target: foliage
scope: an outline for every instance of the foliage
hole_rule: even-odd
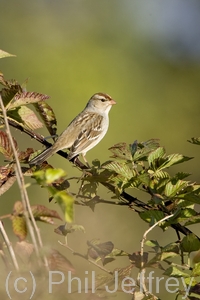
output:
[[[55,229],[55,233],[63,236],[65,243],[59,243],[78,256],[99,268],[105,275],[100,274],[96,280],[96,296],[89,299],[107,299],[108,295],[105,292],[105,285],[110,288],[115,286],[115,269],[110,271],[104,267],[122,257],[127,257],[128,266],[117,269],[119,277],[117,291],[121,291],[121,285],[125,278],[130,279],[132,268],[137,268],[139,276],[148,268],[161,270],[164,275],[169,278],[183,278],[185,284],[193,294],[198,293],[200,271],[199,262],[199,251],[194,258],[194,267],[190,263],[190,253],[200,250],[200,238],[186,227],[200,222],[200,214],[194,205],[200,204],[200,185],[187,179],[190,173],[178,172],[174,175],[170,175],[171,168],[175,165],[181,164],[193,158],[177,153],[167,155],[165,148],[160,145],[158,140],[152,139],[145,142],[136,141],[132,144],[118,143],[110,148],[111,156],[109,160],[101,164],[99,160],[95,160],[89,169],[77,159],[74,164],[80,172],[80,186],[74,194],[70,190],[70,185],[67,174],[61,169],[54,168],[46,162],[39,167],[28,165],[29,160],[39,153],[31,148],[20,150],[17,141],[13,136],[14,150],[10,142],[8,133],[4,128],[3,106],[0,114],[2,129],[0,133],[0,152],[8,162],[0,168],[0,196],[11,189],[16,179],[15,152],[20,163],[26,166],[21,167],[24,176],[30,175],[34,180],[36,184],[48,190],[50,200],[54,199],[62,209],[66,223]],[[147,240],[145,245],[152,250],[144,252],[142,246],[139,252],[128,253],[121,249],[116,248],[112,241],[101,242],[95,239],[87,242],[87,249],[84,255],[72,249],[67,242],[67,237],[78,230],[84,232],[83,226],[74,224],[74,211],[76,205],[89,206],[93,211],[98,203],[126,206],[139,214],[141,221],[148,222],[151,230],[156,223],[164,232],[171,226],[177,233],[177,240],[163,246],[156,240]],[[42,137],[33,131],[44,126],[52,136],[56,134],[56,117],[52,108],[45,102],[50,97],[39,93],[26,91],[25,85],[20,85],[16,80],[6,80],[1,72],[0,81],[2,88],[0,93],[6,112],[9,125],[23,131],[39,141],[43,141]],[[0,219],[9,218],[12,223],[13,233],[18,239],[15,248],[15,254],[22,258],[22,269],[26,267],[27,262],[36,273],[46,265],[36,264],[34,244],[28,242],[29,224],[26,217],[27,210],[22,201],[15,201],[12,212],[6,216],[1,216]],[[49,270],[55,270],[63,272],[75,272],[73,264],[57,250],[52,247],[40,249],[40,255],[47,260]],[[39,204],[31,206],[31,212],[35,221],[54,225],[54,219],[62,220],[58,212]],[[146,288],[145,283],[135,279],[136,289],[127,291],[136,297],[142,285],[143,299],[155,299],[153,293]],[[146,203],[127,193],[127,188],[140,191],[148,195],[149,199]],[[113,198],[109,201],[101,198],[98,191],[99,185],[103,185],[105,189],[112,192]],[[190,142],[199,145],[200,138],[192,138]],[[0,59],[10,55],[0,51]],[[8,266],[12,264],[7,257],[4,262]],[[1,246],[2,253],[6,252],[6,247]],[[194,278],[191,287],[189,278]],[[179,290],[177,294],[181,295],[184,291]],[[166,220],[165,216],[171,216]],[[28,220],[32,218],[29,214]]]

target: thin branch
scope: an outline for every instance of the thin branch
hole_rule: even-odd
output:
[[[17,271],[19,271],[19,267],[18,264],[13,248],[7,235],[3,225],[2,221],[0,221],[0,231],[5,242],[9,252],[14,266]]]
[[[90,263],[94,265],[98,268],[111,275],[113,275],[113,272],[108,270],[102,266],[96,263],[95,261],[91,260],[85,256],[77,252],[76,252],[70,247],[65,243],[63,243],[60,241],[58,241],[58,243],[72,252],[72,254],[77,256],[81,257]]]
[[[148,233],[151,231],[158,225],[164,221],[174,216],[173,214],[166,216],[160,220],[158,221],[147,230],[145,232],[141,241],[141,248],[140,252],[141,258],[141,266],[142,272],[140,274],[140,284],[143,289],[145,293],[148,293],[145,282],[145,276],[144,259],[144,243],[146,239]]]
[[[21,195],[23,207],[24,209],[24,214],[26,221],[32,240],[36,253],[37,256],[40,260],[40,256],[38,246],[34,232],[34,230],[35,230],[38,240],[40,247],[43,248],[41,236],[34,217],[31,208],[27,192],[25,185],[24,179],[17,153],[10,130],[9,123],[8,123],[6,111],[2,100],[1,95],[0,96],[0,104],[2,111],[4,119],[6,130],[12,149],[15,159],[16,164],[15,166],[15,170],[18,183]],[[44,256],[43,256],[46,267],[48,266],[48,262],[46,257]],[[32,223],[32,225],[30,221],[30,220],[31,219]]]
[[[136,209],[135,210],[134,206],[143,210],[149,210],[153,207],[149,205],[140,200],[124,191],[120,194],[120,198],[123,202],[124,200],[124,205],[129,205],[129,206],[134,208],[134,211],[138,213],[140,212]],[[13,127],[27,134],[32,138],[36,140],[47,147],[50,147],[52,144],[45,140],[44,136],[43,136],[30,130],[23,128],[22,126],[10,119],[8,119],[9,124]],[[178,232],[180,232],[186,236],[192,233],[192,231],[178,223],[176,224],[170,224],[170,226]],[[75,164],[79,169],[83,170],[88,169],[77,157],[70,161]],[[101,184],[107,188],[112,192],[115,194],[115,188],[112,184],[105,182],[101,182]],[[68,157],[67,153],[61,150],[56,153],[66,159],[68,159]],[[196,234],[196,236],[200,241],[200,239]]]

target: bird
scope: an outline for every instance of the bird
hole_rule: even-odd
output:
[[[69,124],[66,128],[57,139],[53,145],[46,149],[37,156],[29,161],[29,165],[40,165],[49,158],[57,152],[64,149],[69,149],[68,157],[69,161],[80,154],[81,154],[86,164],[89,166],[86,157],[86,153],[94,147],[100,142],[107,132],[109,125],[109,112],[111,108],[116,102],[112,97],[105,93],[100,92],[95,94],[90,98],[82,112],[77,115]]]

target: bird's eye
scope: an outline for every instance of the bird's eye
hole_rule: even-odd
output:
[[[101,100],[101,102],[105,102],[106,100],[107,99],[103,98],[99,100]]]

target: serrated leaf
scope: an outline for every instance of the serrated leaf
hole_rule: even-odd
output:
[[[137,147],[137,151],[134,154],[133,159],[135,162],[139,160],[139,161],[142,160],[146,161],[147,160],[147,156],[153,151],[159,147],[159,144],[157,139],[151,139],[145,142],[139,143],[138,143]]]
[[[193,260],[192,260],[194,264],[199,264],[198,267],[199,270],[200,266],[200,251],[197,251],[197,252],[193,258]]]
[[[102,163],[102,168],[104,169],[108,169],[108,170],[116,172],[116,173],[121,175],[128,179],[131,179],[133,177],[133,173],[129,166],[126,164],[120,162],[114,161],[108,161],[103,164]]]
[[[164,192],[167,197],[172,197],[176,196],[177,193],[186,187],[187,187],[188,183],[187,181],[178,180],[174,185],[171,181],[166,184]]]
[[[134,266],[140,269],[141,267],[141,252],[135,252],[129,255],[129,259],[133,265]],[[144,252],[143,255],[143,262],[145,265],[148,261],[148,252]]]
[[[34,252],[34,245],[23,240],[24,241],[17,242],[14,249],[16,254],[18,255],[23,262],[24,264],[28,264],[30,262],[30,258],[31,256]]]
[[[132,156],[134,156],[134,154],[135,154],[137,150],[138,144],[137,140],[135,141],[134,142],[134,143],[130,145],[130,148]]]
[[[178,253],[172,252],[163,252],[162,251],[160,260],[162,261],[175,257],[179,255]]]
[[[8,160],[12,161],[14,157],[13,151],[8,137],[7,133],[6,133],[2,131],[0,131],[0,153],[2,153],[5,157]],[[16,140],[13,137],[13,141],[15,146],[16,151],[18,152],[18,149]]]
[[[147,240],[145,243],[145,245],[153,248],[160,248],[160,247],[159,243],[155,240]]]
[[[62,219],[58,213],[54,210],[52,210],[43,205],[34,205],[30,207],[32,208],[31,209],[34,217],[36,221],[37,220],[43,221],[47,223],[51,223],[49,218],[54,218],[62,220]]]
[[[61,225],[53,231],[56,233],[64,236],[65,236],[70,233],[72,233],[78,231],[83,231],[81,232],[85,233],[85,228],[81,225],[74,224],[72,225],[64,224],[66,225]]]
[[[146,185],[149,186],[150,180],[150,175],[148,173],[144,173],[142,174],[137,176],[137,178],[141,183]]]
[[[9,103],[6,108],[8,110],[24,105],[30,104],[32,103],[36,103],[40,101],[45,101],[43,100],[49,99],[49,96],[42,94],[34,92],[23,92],[21,93],[17,93],[14,97]]]
[[[194,138],[190,138],[192,139],[187,141],[189,142],[196,145],[200,145],[200,137],[195,138],[197,137],[192,137]]]
[[[0,196],[2,195],[10,189],[15,182],[16,180],[16,176],[12,176],[7,178],[6,179],[4,178],[3,182],[1,179],[0,186]]]
[[[11,54],[0,49],[0,60],[1,58],[10,57],[15,57],[16,55]]]
[[[195,234],[191,233],[192,234],[189,234],[183,238],[180,244],[180,248],[181,246],[182,251],[190,253],[194,251],[198,251],[200,248],[200,241]]]
[[[163,275],[167,275],[168,276],[177,278],[184,277],[190,277],[190,274],[188,274],[184,272],[183,272],[177,268],[176,267],[172,267],[172,266],[165,270],[164,274],[163,272]]]
[[[188,157],[181,154],[171,154],[166,157],[164,162],[159,166],[159,169],[169,168],[170,166],[175,165],[180,163],[185,162],[192,159],[194,157]]]
[[[162,211],[148,210],[150,211],[144,211],[139,213],[140,218],[147,222],[151,225],[155,224],[156,222],[164,218],[165,215],[164,214]]]
[[[73,220],[74,211],[73,208],[74,199],[73,198],[71,195],[64,191],[59,191],[53,195],[54,197],[54,198],[61,208],[64,214],[66,222],[71,223]]]
[[[176,198],[182,199],[188,201],[192,203],[200,204],[200,195],[197,195],[195,191],[194,192],[183,194],[178,195],[178,197]]]
[[[114,244],[110,241],[103,243],[98,242],[100,241],[94,240],[92,241],[88,241],[87,243],[89,247],[88,251],[88,255],[95,260],[99,257],[102,261],[103,265],[104,263],[105,257],[111,253],[114,247]]]
[[[50,184],[57,180],[66,176],[66,172],[62,169],[52,169],[50,168],[45,171],[45,176],[46,184]]]
[[[154,165],[154,161],[158,159],[163,157],[165,154],[165,149],[162,147],[158,147],[158,148],[151,152],[148,157],[148,161],[149,165]]]
[[[194,224],[200,223],[200,214],[198,214],[200,213],[196,214],[187,218],[187,220],[184,225],[185,226],[186,226]]]
[[[14,234],[19,238],[20,241],[26,240],[25,239],[27,235],[27,229],[26,222],[24,216],[18,216],[16,215],[11,217],[13,230]]]
[[[43,125],[39,120],[36,115],[32,110],[25,106],[21,106],[19,107],[14,109],[7,112],[8,117],[12,119],[16,122],[20,124],[21,126],[32,130],[37,129],[42,127]]]
[[[192,174],[190,173],[183,172],[180,172],[176,173],[174,177],[172,178],[176,180],[179,179],[181,180],[186,178]]]
[[[22,89],[20,85],[16,83],[11,83],[11,84],[8,89],[8,87],[2,89],[0,93],[1,93],[2,98],[4,106],[6,107],[7,105],[13,98],[18,92],[22,92]],[[9,83],[6,81],[4,82],[8,85]]]
[[[174,220],[177,224],[179,221],[180,223],[186,220],[186,221],[190,219],[191,218],[193,218],[196,214],[195,210],[190,208],[185,208],[181,210],[180,210],[177,215],[176,214],[175,221],[173,218],[170,220],[169,221],[170,223],[172,219],[172,224],[173,222]]]
[[[34,105],[37,111],[40,115],[46,126],[51,136],[52,136],[56,135],[57,129],[56,127],[57,123],[56,117],[54,112],[52,108],[46,102],[42,101],[40,102],[39,102]]]
[[[49,266],[50,270],[60,271],[62,272],[66,272],[66,273],[70,271],[70,272],[74,273],[75,271],[75,270],[71,262],[63,255],[57,250],[55,249],[51,249],[47,251],[48,259]]]
[[[108,149],[114,154],[110,157],[117,158],[119,158],[125,160],[132,161],[132,156],[130,148],[130,146],[125,143],[118,143]]]

